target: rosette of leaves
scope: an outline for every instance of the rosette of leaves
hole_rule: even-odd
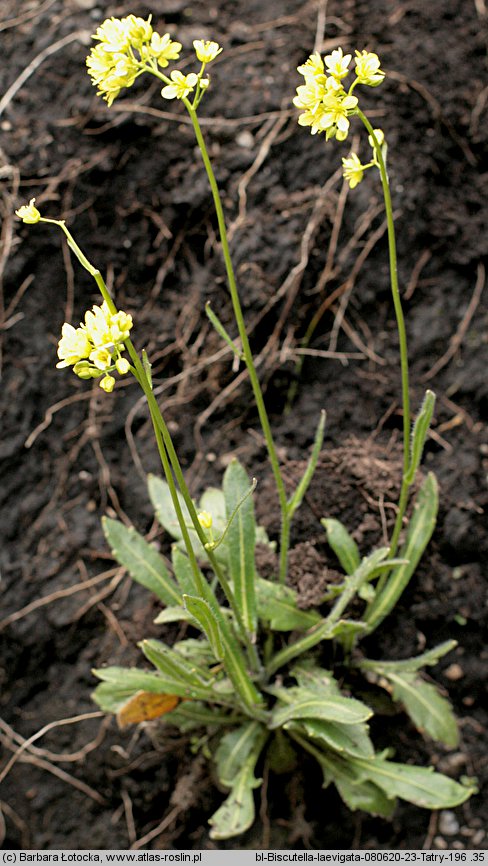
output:
[[[458,741],[457,725],[449,704],[434,685],[422,679],[421,668],[434,664],[456,644],[452,640],[415,658],[399,661],[366,660],[357,647],[362,636],[371,632],[386,617],[409,580],[432,533],[437,507],[437,485],[430,474],[420,489],[403,548],[396,559],[388,560],[388,548],[381,548],[363,557],[345,527],[336,520],[323,520],[328,541],[344,570],[343,582],[332,587],[318,610],[300,610],[294,589],[259,576],[255,563],[256,540],[269,544],[264,530],[256,525],[248,475],[236,460],[225,471],[222,489],[206,490],[197,508],[212,513],[216,541],[213,547],[227,578],[234,604],[230,607],[208,567],[208,551],[193,537],[201,566],[204,592],[199,594],[190,561],[181,545],[181,535],[166,484],[156,477],[149,478],[149,491],[159,522],[174,539],[171,572],[161,554],[136,531],[115,520],[104,518],[103,528],[116,560],[163,604],[156,623],[187,622],[188,636],[171,647],[158,640],[143,640],[139,646],[151,668],[106,667],[94,671],[100,681],[93,698],[104,711],[117,714],[121,724],[155,718],[203,740],[210,749],[220,785],[229,793],[210,821],[212,839],[236,837],[250,827],[255,817],[254,790],[262,784],[259,775],[265,759],[276,772],[292,770],[298,753],[304,749],[320,764],[325,786],[334,785],[349,808],[387,817],[392,814],[398,797],[428,809],[451,808],[465,801],[475,789],[472,780],[454,781],[431,768],[395,762],[389,751],[377,753],[368,728],[374,712],[364,695],[368,679],[382,685],[423,734],[452,748]],[[320,653],[325,642],[336,645],[328,657],[340,660],[342,674],[320,667]],[[359,618],[348,618],[347,609],[355,598],[363,602],[364,614]],[[351,692],[361,678],[361,700]],[[344,678],[349,665],[351,676]]]

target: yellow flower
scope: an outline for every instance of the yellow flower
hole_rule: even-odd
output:
[[[342,159],[343,169],[343,177],[348,182],[351,189],[355,188],[363,179],[363,167],[356,153],[351,153],[350,157]]]
[[[158,64],[163,68],[168,66],[169,61],[178,59],[182,46],[180,42],[172,41],[168,33],[165,34],[161,37],[157,32],[153,32],[150,44],[146,50],[149,56],[157,59]]]
[[[201,511],[203,512],[198,513],[197,517],[200,524],[204,529],[210,529],[213,524],[213,519],[210,513],[206,511]]]
[[[96,348],[89,354],[89,359],[99,370],[104,371],[112,366],[112,356],[109,350],[105,348]]]
[[[371,86],[377,86],[383,82],[385,74],[380,68],[380,61],[378,55],[374,53],[365,51],[360,52],[356,50],[356,56],[355,60],[356,68],[356,75],[360,83]]]
[[[120,375],[124,375],[128,373],[130,368],[130,362],[125,358],[118,358],[115,363],[117,371]]]
[[[305,64],[297,67],[297,71],[307,79],[309,78],[313,78],[321,82],[325,80],[324,63],[319,53],[315,52],[314,54],[310,55]]]
[[[107,375],[102,378],[100,382],[100,386],[106,393],[110,393],[113,391],[115,384],[115,380],[111,375]]]
[[[110,314],[107,305],[104,301],[101,307],[94,305],[91,311],[87,311],[85,315],[85,322],[81,326],[87,337],[95,348],[102,348],[113,344],[113,340],[110,325]]]
[[[107,310],[111,336],[114,344],[127,340],[133,324],[132,316],[122,311],[110,315]]]
[[[203,63],[208,63],[214,60],[223,50],[216,42],[205,40],[194,40],[193,45],[198,60]]]
[[[344,140],[348,133],[349,127],[348,112],[356,108],[358,101],[356,97],[344,94],[333,93],[331,92],[324,97],[323,102],[325,109],[321,121],[322,130],[328,130],[340,140]]]
[[[64,323],[62,327],[62,336],[58,344],[57,354],[61,360],[56,364],[57,368],[63,368],[75,364],[79,361],[88,357],[92,349],[92,346],[84,330],[80,328],[75,329],[71,324]]]
[[[28,205],[24,205],[14,212],[24,223],[29,224],[35,224],[40,221],[41,215],[39,211],[35,206],[35,198],[32,198]]]
[[[352,55],[350,54],[344,56],[342,49],[340,47],[325,57],[324,60],[328,73],[338,80],[340,80],[348,75],[349,71],[348,67],[351,60]]]
[[[151,25],[151,14],[147,20],[131,14],[126,19],[122,19],[125,23],[126,31],[131,45],[137,49],[139,49],[142,44],[151,40],[153,33],[153,29]]]
[[[104,21],[98,28],[95,34],[92,38],[99,40],[106,52],[111,53],[125,52],[128,48],[130,44],[129,22],[127,18],[119,19],[113,17]]]
[[[101,95],[110,106],[123,88],[132,86],[137,76],[139,67],[136,61],[132,56],[121,53],[109,53],[104,45],[100,44],[94,47],[85,61],[93,84],[98,87],[97,95]]]
[[[183,99],[192,91],[198,80],[198,77],[194,72],[184,76],[178,69],[171,72],[171,79],[173,83],[164,87],[161,92],[162,97],[168,99]]]

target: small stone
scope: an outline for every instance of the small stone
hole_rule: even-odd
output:
[[[449,810],[444,810],[440,812],[439,821],[439,831],[444,835],[450,836],[455,835],[459,832],[460,826],[455,813]]]
[[[473,847],[475,847],[479,846],[484,839],[486,834],[484,830],[480,829],[473,835],[472,840]]]
[[[451,681],[456,681],[460,679],[464,676],[464,672],[460,665],[456,663],[452,663],[444,672],[444,675]]]
[[[440,836],[436,836],[433,840],[433,844],[435,848],[439,849],[444,850],[448,848],[448,845],[445,839],[444,839]]]
[[[236,142],[238,146],[244,149],[252,149],[254,145],[254,137],[249,130],[243,130],[236,135]]]

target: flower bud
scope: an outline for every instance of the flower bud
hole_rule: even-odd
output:
[[[113,391],[115,384],[115,380],[111,375],[107,375],[102,378],[100,382],[100,386],[106,393],[110,393]]]
[[[115,365],[117,370],[120,375],[123,375],[127,374],[130,368],[130,362],[125,358],[116,358]]]
[[[208,530],[212,527],[213,523],[213,519],[210,513],[206,511],[201,511],[203,512],[198,513],[197,517],[200,524],[203,528]]]

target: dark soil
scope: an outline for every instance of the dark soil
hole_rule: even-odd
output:
[[[211,848],[206,821],[221,800],[204,760],[192,756],[187,740],[164,729],[118,731],[112,720],[93,715],[91,668],[109,662],[135,662],[137,641],[155,632],[155,607],[147,593],[114,568],[99,527],[102,514],[118,515],[157,537],[144,478],[159,467],[145,408],[135,385],[120,384],[111,397],[54,366],[62,321],[76,322],[98,298],[88,275],[61,253],[60,236],[46,226],[25,227],[12,218],[13,209],[33,197],[46,215],[66,218],[80,244],[116,289],[118,306],[133,313],[135,345],[148,349],[161,403],[194,491],[219,480],[232,453],[259,479],[258,512],[276,534],[277,518],[261,435],[245,378],[236,384],[228,354],[212,358],[222,347],[203,313],[206,299],[233,330],[208,183],[180,105],[162,104],[157,86],[136,86],[109,111],[91,86],[83,68],[90,34],[107,15],[152,14],[155,27],[178,38],[189,52],[193,38],[215,38],[225,47],[201,112],[230,224],[236,272],[282,461],[291,480],[308,451],[321,408],[328,411],[327,440],[319,471],[294,525],[292,573],[305,605],[323,570],[335,571],[318,521],[324,516],[342,517],[366,551],[382,541],[384,519],[390,519],[400,470],[398,446],[401,432],[397,338],[388,282],[388,261],[379,181],[372,173],[346,200],[338,168],[350,144],[325,143],[297,126],[291,99],[299,82],[295,68],[315,47],[376,50],[389,74],[385,84],[362,98],[373,119],[387,132],[403,294],[408,325],[414,406],[428,385],[439,397],[424,464],[438,475],[442,493],[441,516],[427,557],[395,612],[367,647],[371,654],[399,659],[453,636],[460,645],[432,674],[448,691],[460,720],[461,746],[451,753],[423,741],[401,715],[386,718],[375,734],[378,744],[396,742],[399,760],[433,763],[450,775],[478,775],[481,793],[450,814],[429,813],[402,803],[390,823],[347,812],[333,790],[322,791],[318,768],[308,762],[286,779],[266,775],[255,828],[222,847],[403,848],[486,848],[487,785],[486,614],[488,419],[488,322],[482,262],[487,250],[486,98],[485,59],[487,12],[484,0],[302,0],[153,1],[151,5],[72,0],[4,0],[1,13],[2,79],[2,343],[0,526],[3,534],[1,735],[4,768],[20,744],[50,723],[54,727],[22,751],[1,785],[6,848]],[[298,382],[292,353],[321,303],[325,308],[311,348],[340,353],[328,358],[307,356]],[[11,89],[28,63],[33,72],[22,86]],[[292,383],[299,385],[291,412],[285,411]],[[82,715],[82,719],[60,727],[56,722]],[[310,243],[299,246],[308,227]]]

